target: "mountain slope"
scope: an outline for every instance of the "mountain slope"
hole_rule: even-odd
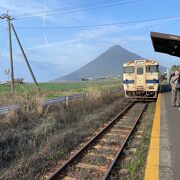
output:
[[[54,81],[65,80],[70,80],[72,81],[81,80],[82,78],[99,77],[110,75],[117,75],[122,74],[122,64],[130,60],[143,59],[140,56],[130,52],[118,45],[115,45],[110,48],[94,60],[77,70],[71,73],[70,74],[57,79]]]

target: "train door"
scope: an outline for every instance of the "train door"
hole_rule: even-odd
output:
[[[144,86],[146,85],[145,80],[145,73],[146,75],[145,70],[145,66],[144,66],[140,65],[142,66],[137,66],[136,69],[136,91],[144,91],[146,87]]]

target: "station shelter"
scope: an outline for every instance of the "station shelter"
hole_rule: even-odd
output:
[[[154,117],[153,125],[152,129],[150,146],[148,154],[146,167],[145,174],[145,180],[180,180],[180,107],[172,107],[171,102],[171,90],[168,84],[163,85],[163,83],[160,87],[160,92],[156,104],[156,109]],[[180,57],[180,36],[155,32],[151,32],[150,36],[151,36],[152,43],[155,51],[168,54],[173,56]]]

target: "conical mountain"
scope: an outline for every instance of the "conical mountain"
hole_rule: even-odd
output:
[[[127,50],[118,45],[115,45],[110,48],[95,59],[82,67],[79,69],[71,73],[70,74],[55,80],[55,81],[62,80],[69,80],[73,81],[80,80],[83,78],[90,78],[107,76],[112,75],[117,75],[122,74],[122,64],[130,60],[141,59],[142,57],[131,52],[130,52]]]

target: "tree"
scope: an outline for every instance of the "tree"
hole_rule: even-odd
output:
[[[180,65],[173,65],[171,69],[173,72],[177,70],[180,71]]]
[[[18,84],[24,84],[24,79],[22,78],[17,78],[16,80],[15,78],[15,83]]]

